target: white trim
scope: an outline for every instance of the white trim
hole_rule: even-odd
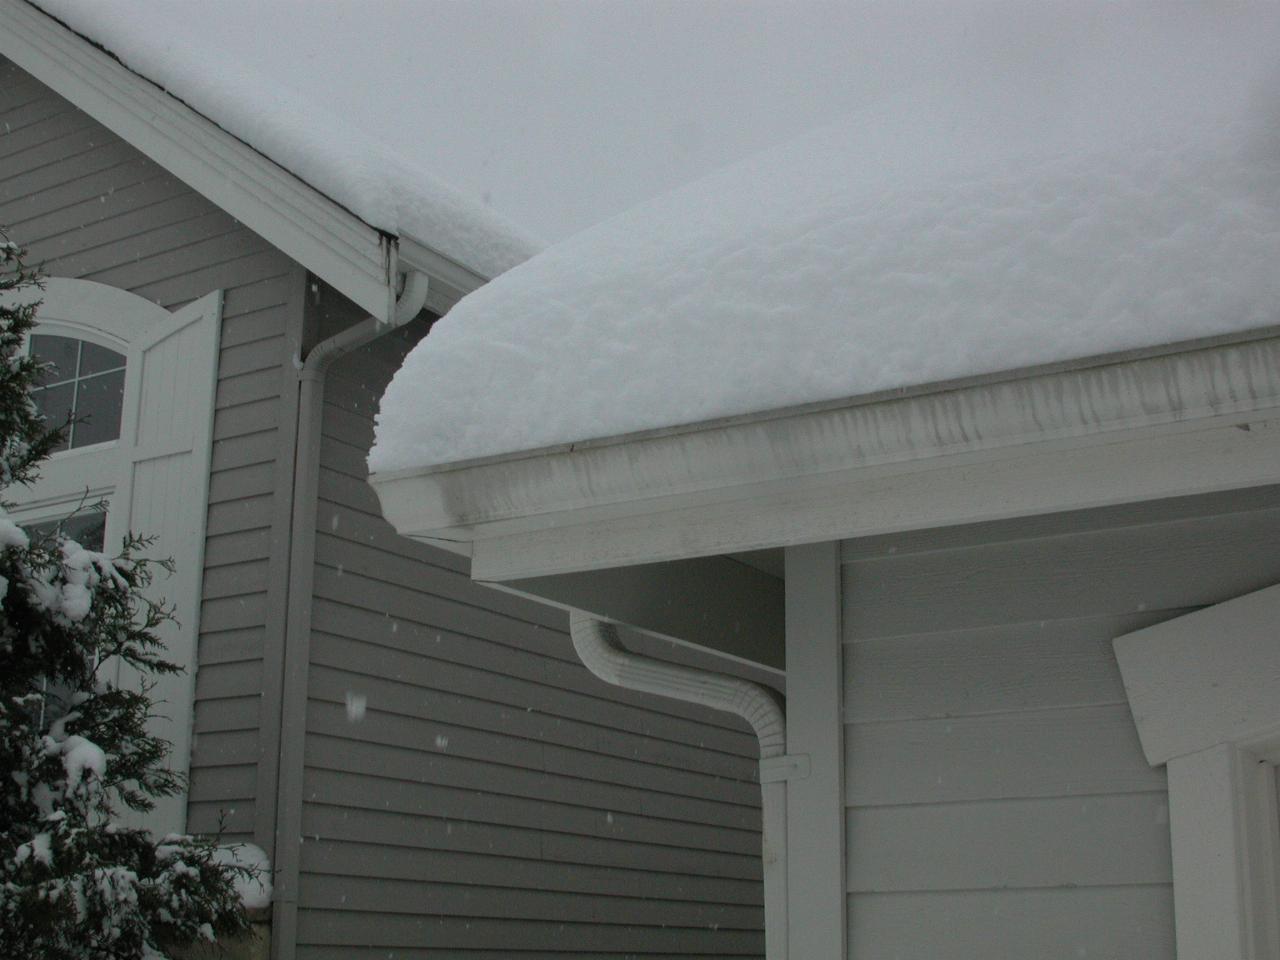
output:
[[[120,353],[127,349],[127,342],[110,335],[94,326],[91,321],[80,324],[42,318],[40,322],[41,329],[37,335],[49,334],[59,336],[65,336],[102,346]],[[23,347],[29,349],[29,336]]]
[[[39,296],[38,320],[40,324],[65,322],[75,329],[95,331],[110,342],[127,345],[154,324],[166,322],[172,315],[163,307],[125,290],[96,282],[62,278],[46,278]]]
[[[1114,646],[1147,761],[1156,765],[1224,743],[1251,744],[1272,736],[1280,726],[1280,584],[1242,596],[1116,639]]]
[[[1169,347],[1165,353],[1103,357],[1071,366],[1017,371],[994,378],[923,388],[912,395],[877,396],[442,467],[384,473],[371,478],[388,520],[405,536],[475,542],[476,576],[495,580],[853,536],[944,523],[957,523],[1280,481],[1280,432],[1248,434],[1230,427],[1273,419],[1280,410],[1280,340],[1273,329],[1255,340],[1232,338]],[[979,485],[998,483],[998,495]]]
[[[0,52],[105,126],[373,315],[389,321],[395,298],[392,245],[383,234],[231,134],[23,0],[0,0],[5,29],[0,30]]]
[[[808,776],[786,781],[788,896],[787,910],[788,956],[798,958],[842,958],[846,956],[847,921],[845,850],[842,639],[841,634],[841,567],[839,542],[834,541],[788,548],[786,552],[786,654],[788,683],[787,720],[787,756],[808,759]]]
[[[1144,751],[1153,765],[1167,762],[1178,956],[1183,960],[1280,960],[1280,816],[1277,812],[1275,768],[1280,740],[1280,588],[1279,584],[1116,639],[1116,654]]]
[[[1275,960],[1280,954],[1280,903],[1277,899],[1277,823],[1275,767],[1235,744],[1225,743],[1168,761],[1177,952],[1180,960]]]
[[[949,457],[892,471],[878,468],[763,490],[758,493],[660,512],[569,523],[470,543],[473,578],[489,582],[813,542],[835,536],[850,538],[1173,497],[1280,482],[1280,421],[1254,422],[1248,431],[1229,425],[1193,432],[1105,438],[1069,445],[1029,445],[1016,450],[1017,456]]]

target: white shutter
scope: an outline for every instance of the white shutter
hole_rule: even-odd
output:
[[[150,595],[175,607],[178,623],[166,625],[162,632],[168,659],[185,667],[185,673],[158,679],[153,692],[158,718],[153,730],[173,744],[171,767],[185,774],[190,765],[200,595],[221,313],[221,292],[213,292],[142,330],[129,345],[121,435],[117,450],[119,473],[108,516],[108,548],[128,531],[155,538],[148,555],[174,558],[175,572],[170,576],[159,570]],[[152,814],[125,818],[160,834],[185,830],[186,796],[161,799]],[[123,670],[119,683],[134,685],[140,681],[135,672]]]
[[[157,538],[148,555],[173,558],[176,572],[170,577],[159,571],[151,595],[175,607],[180,626],[165,627],[166,658],[185,667],[186,673],[161,680],[153,695],[162,701],[153,731],[173,744],[171,767],[184,773],[189,770],[204,537],[222,304],[220,292],[212,292],[175,313],[125,290],[90,281],[48,277],[37,316],[38,332],[88,339],[126,354],[127,363],[119,440],[57,453],[41,465],[39,482],[30,488],[9,488],[15,518],[24,523],[60,519],[81,504],[108,503],[104,548],[112,553],[128,531]],[[160,800],[155,811],[144,816],[121,811],[124,822],[149,828],[161,834],[185,828],[186,796]],[[117,682],[136,685],[141,681],[135,672],[117,670]]]

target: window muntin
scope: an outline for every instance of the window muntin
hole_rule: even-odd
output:
[[[49,366],[41,375],[32,393],[33,402],[52,426],[64,423],[70,416],[73,420],[58,450],[74,449],[117,439],[120,435],[126,358],[122,354],[90,341],[52,334],[33,334],[30,339],[30,353]]]

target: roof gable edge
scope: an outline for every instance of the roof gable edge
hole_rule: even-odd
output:
[[[0,0],[5,10],[5,30],[0,32],[0,52],[202,195],[375,316],[388,317],[394,302],[392,243],[380,232],[293,174],[25,0]]]

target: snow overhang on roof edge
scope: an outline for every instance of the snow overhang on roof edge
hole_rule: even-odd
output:
[[[64,97],[374,316],[389,320],[394,308],[397,271],[406,269],[426,271],[434,283],[427,307],[443,314],[454,302],[489,279],[433,249],[426,243],[407,236],[394,237],[370,225],[332,199],[25,0],[0,0],[6,27],[0,34],[0,53]]]
[[[898,516],[870,525],[845,509],[834,516],[829,503],[858,496],[859,484],[877,484],[877,495],[892,500],[904,477],[987,463],[996,471],[1067,455],[1055,469],[1073,480],[1001,495],[1007,502],[953,509],[950,523],[1280,482],[1280,429],[1245,431],[1234,427],[1264,421],[1280,413],[1280,326],[1260,330],[806,406],[436,466],[377,474],[370,478],[388,520],[405,536],[470,544],[477,579],[504,580],[912,528],[927,522],[903,496]],[[1127,445],[1136,457],[1175,457],[1166,467],[1121,489],[1115,471],[1140,470],[1137,462],[1107,465]],[[984,480],[962,470],[953,481],[967,486]],[[1188,445],[1204,451],[1205,463],[1193,465]],[[1216,438],[1223,427],[1231,429],[1222,451]],[[801,520],[820,501],[829,507]],[[1093,467],[1081,450],[1095,449]],[[1102,475],[1074,477],[1093,468]],[[1034,485],[1034,471],[1019,482]]]

